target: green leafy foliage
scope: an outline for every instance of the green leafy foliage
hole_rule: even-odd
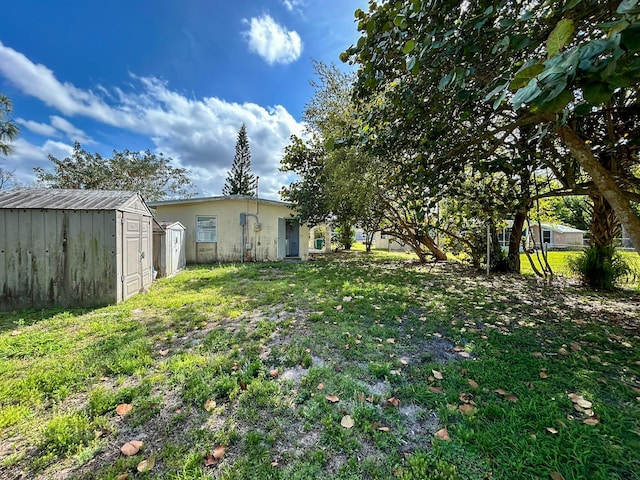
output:
[[[424,452],[416,452],[407,457],[405,465],[397,469],[396,476],[402,480],[455,480],[458,478],[455,466],[436,458],[432,454]]]
[[[188,177],[189,171],[183,168],[176,168],[171,165],[172,159],[161,154],[153,154],[148,150],[144,152],[114,151],[112,158],[104,158],[98,153],[92,154],[82,148],[79,142],[75,142],[71,156],[61,160],[50,154],[48,158],[54,164],[53,171],[48,171],[41,167],[34,168],[38,182],[52,188],[77,189],[126,190],[139,192],[146,201],[160,200],[169,196],[190,197],[189,190],[194,186]]]
[[[581,254],[570,257],[567,261],[570,270],[581,277],[586,284],[595,289],[600,290],[612,290],[623,280],[630,275],[635,275],[634,270],[620,253],[615,251],[614,246],[600,247],[593,246],[583,251]]]
[[[575,24],[573,20],[568,18],[564,18],[558,22],[554,29],[549,35],[546,45],[548,56],[550,58],[557,54],[560,50],[570,42],[575,32]]]
[[[82,414],[72,414],[53,418],[45,427],[42,447],[48,451],[60,454],[66,454],[73,453],[79,448],[88,445],[93,437],[93,431],[91,428],[91,423]]]

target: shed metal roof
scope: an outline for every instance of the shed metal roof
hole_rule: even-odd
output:
[[[97,190],[63,189],[37,188],[19,188],[0,193],[0,208],[47,209],[82,210],[117,210],[122,208],[134,198],[138,197],[137,192],[127,191]]]

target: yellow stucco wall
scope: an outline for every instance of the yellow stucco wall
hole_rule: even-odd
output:
[[[186,229],[186,263],[232,262],[242,261],[242,254],[245,250],[245,261],[273,261],[281,259],[278,254],[279,219],[291,220],[293,211],[287,206],[268,201],[254,200],[243,198],[219,198],[206,201],[195,199],[192,204],[186,202],[167,205],[156,205],[152,207],[156,213],[156,218],[160,221],[179,221]],[[217,216],[217,243],[196,243],[196,216]],[[309,231],[306,225],[300,225],[298,238],[291,241],[298,241],[300,259],[308,260],[308,243]],[[244,230],[244,245],[251,244],[251,249],[247,250],[243,248],[243,228],[240,224],[240,213],[247,214]]]

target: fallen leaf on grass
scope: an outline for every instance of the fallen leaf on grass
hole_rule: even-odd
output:
[[[432,393],[441,394],[445,392],[440,388],[435,387],[431,386],[429,386],[428,388]]]
[[[271,466],[274,467],[278,466],[280,464],[276,461],[272,461],[274,462],[271,462]]]
[[[581,346],[577,343],[576,342],[572,342],[570,345],[571,350],[575,351],[579,351],[581,350]]]
[[[208,412],[211,412],[217,405],[216,401],[212,399],[210,399],[206,401],[204,405],[204,409]]]
[[[448,441],[452,440],[446,428],[443,428],[434,433],[434,437],[439,439],[443,441]]]
[[[471,379],[468,379],[468,382],[471,387],[472,388],[476,389],[480,387],[479,386],[477,382]]]
[[[564,480],[564,479],[563,475],[558,472],[554,471],[555,472],[551,472],[549,475],[552,480]]]
[[[141,461],[137,466],[137,470],[142,473],[151,471],[154,468],[155,464],[155,460],[153,457],[149,457],[151,458]]]
[[[590,417],[583,420],[583,423],[590,426],[594,426],[600,423],[600,419],[595,416],[590,416]]]
[[[534,352],[532,355],[537,358],[544,358],[544,357],[543,353],[539,352]]]
[[[507,392],[502,389],[498,389],[494,390],[494,392],[502,396],[508,395],[507,394]]]
[[[128,480],[129,478],[129,474],[125,473],[126,474],[122,474],[117,477],[116,476],[116,480]]]
[[[161,356],[165,356],[169,353],[169,349],[163,349],[165,350],[161,350],[158,352]]]
[[[342,302],[350,302],[352,301],[352,297],[350,296],[344,296],[342,300],[344,301]]]
[[[247,386],[246,383],[241,380],[238,380],[238,385],[240,386],[241,390],[245,391],[247,390]]]
[[[351,429],[355,424],[355,423],[353,419],[350,415],[346,415],[344,416],[343,416],[340,423],[342,427],[346,428],[347,429]]]
[[[218,445],[214,450],[212,454],[213,458],[218,460],[224,457],[227,447],[222,445]]]
[[[459,396],[459,400],[464,403],[473,404],[474,404],[473,397],[474,396],[468,393],[461,393]]]
[[[563,347],[558,350],[558,353],[562,355],[566,355],[565,356],[569,354],[570,353],[566,350],[567,349]]]
[[[548,374],[545,374],[547,373],[541,371],[540,373],[539,371],[539,377],[542,379],[544,379],[548,378]]]
[[[326,395],[325,398],[331,403],[336,403],[339,401],[339,397],[338,397],[334,395]]]
[[[380,426],[382,427],[378,427],[377,430],[381,431],[386,432],[390,431],[390,428],[385,426]]]
[[[138,440],[133,440],[124,444],[120,449],[122,453],[126,456],[132,456],[137,454],[142,446],[143,446],[143,442]]]
[[[123,403],[116,406],[116,413],[121,416],[122,416],[126,415],[132,411],[133,407],[133,405],[128,403]]]
[[[549,432],[553,434],[557,434],[558,432],[558,430],[552,427],[548,427],[545,429]]]
[[[395,344],[395,338],[387,338],[386,341],[387,343],[391,344]]]
[[[517,403],[519,400],[519,398],[515,395],[507,395],[505,398],[509,401],[514,402],[512,403]]]
[[[343,307],[342,305],[337,305],[335,308],[335,310],[340,311],[344,308]]]
[[[443,379],[443,375],[442,372],[436,370],[432,370],[432,373],[435,379],[441,380]]]
[[[279,373],[278,369],[272,369],[270,372],[271,377],[273,378],[277,378],[279,374]]]
[[[401,364],[406,366],[406,364],[407,366],[409,362],[408,361],[404,359],[401,359],[399,360]]]
[[[399,399],[394,397],[392,397],[387,400],[387,404],[391,405],[395,407],[398,407],[400,403]]]
[[[318,390],[320,390],[324,389],[324,387],[323,383],[319,383],[317,387]]]
[[[458,410],[464,415],[470,416],[474,414],[476,410],[476,409],[473,405],[469,404],[463,404],[458,407]]]

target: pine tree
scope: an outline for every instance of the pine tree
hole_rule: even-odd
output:
[[[256,181],[255,177],[251,172],[251,155],[246,131],[246,127],[243,123],[238,133],[238,135],[232,168],[228,173],[226,181],[222,191],[223,195],[238,195],[255,196]]]

